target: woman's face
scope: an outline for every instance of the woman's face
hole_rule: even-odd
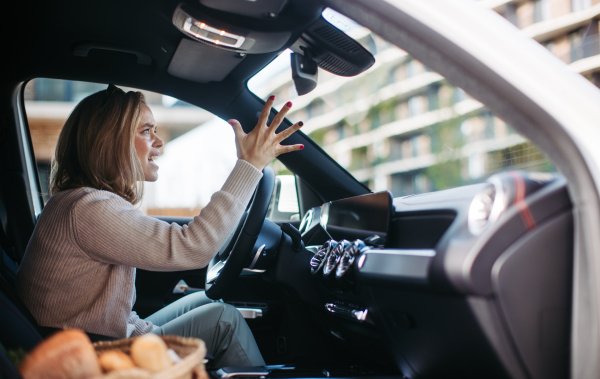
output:
[[[135,145],[136,151],[141,163],[146,181],[153,182],[158,179],[158,165],[153,161],[159,154],[159,149],[165,144],[156,134],[156,124],[152,113],[148,106],[144,103],[141,103],[140,110],[141,114],[140,121],[137,128],[135,136]]]

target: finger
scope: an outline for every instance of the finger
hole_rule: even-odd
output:
[[[231,119],[227,121],[232,127],[237,138],[238,137],[243,137],[247,134],[243,131],[243,129],[241,125],[238,120],[234,119]]]
[[[270,128],[274,126],[274,131],[279,126],[292,106],[292,102],[288,101],[282,108],[276,116],[268,127]]]
[[[277,138],[277,142],[280,142],[286,139],[298,130],[303,126],[303,122],[301,121],[300,121],[281,132],[276,134]]]
[[[300,144],[295,144],[297,145],[279,145],[276,150],[276,152],[277,156],[283,154],[304,149],[304,145]]]
[[[261,112],[260,117],[259,115],[258,125],[262,125],[266,126],[268,118],[270,114],[271,109],[275,99],[274,95],[268,98]]]

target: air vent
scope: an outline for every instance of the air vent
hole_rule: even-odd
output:
[[[326,241],[324,245],[320,247],[315,255],[311,258],[310,263],[311,273],[314,275],[318,273],[323,266],[327,257],[331,252],[337,245],[337,241],[331,239]]]
[[[339,76],[352,76],[357,75],[354,73],[355,69],[354,66],[343,60],[337,58],[331,54],[327,54],[318,64],[321,68]]]
[[[320,38],[342,50],[346,51],[348,53],[352,54],[360,50],[361,46],[356,42],[350,38],[344,33],[338,29],[333,26],[329,25],[325,25],[314,30],[313,33]]]

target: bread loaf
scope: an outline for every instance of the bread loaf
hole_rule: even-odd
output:
[[[168,349],[166,343],[157,335],[149,333],[138,338],[132,343],[130,351],[131,356],[135,364],[140,367],[154,373],[159,372],[173,365],[173,363],[167,352]]]
[[[19,368],[19,372],[23,379],[77,379],[90,378],[101,375],[101,369],[93,346],[89,338],[84,332],[74,329],[68,329],[57,333],[41,343],[25,358]]]
[[[136,366],[130,356],[121,351],[115,350],[111,350],[103,353],[98,358],[101,368],[106,372],[136,368]]]

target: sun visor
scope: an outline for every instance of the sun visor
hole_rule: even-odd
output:
[[[245,55],[211,46],[184,38],[183,37],[171,61],[167,71],[171,75],[179,78],[201,83],[205,83],[213,81],[221,81],[226,78],[233,69],[244,59]]]

